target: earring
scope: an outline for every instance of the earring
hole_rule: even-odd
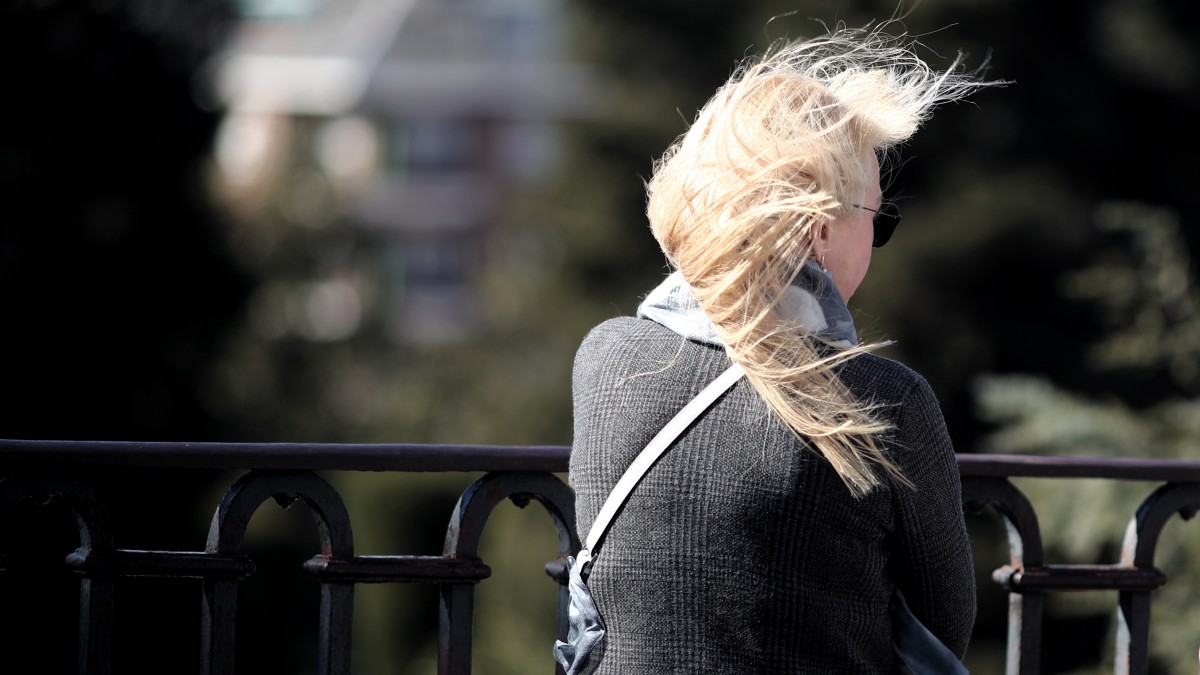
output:
[[[823,244],[828,238],[829,232],[827,224],[821,224],[820,240]],[[817,261],[819,266],[823,272],[828,273],[828,270],[825,265],[825,253],[822,253]]]

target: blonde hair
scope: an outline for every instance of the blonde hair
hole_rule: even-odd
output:
[[[774,309],[803,263],[813,257],[816,235],[862,200],[873,177],[868,153],[884,151],[910,138],[938,103],[959,99],[982,84],[973,73],[960,73],[961,55],[943,72],[934,71],[915,54],[909,41],[874,30],[840,28],[816,39],[779,44],[758,60],[745,63],[701,110],[692,126],[658,161],[648,185],[648,215],[652,231],[671,264],[682,273],[733,360],[745,367],[747,378],[777,417],[829,462],[857,498],[882,485],[881,474],[911,486],[875,439],[890,428],[877,414],[876,403],[857,400],[835,375],[834,367],[879,345],[833,349]]]

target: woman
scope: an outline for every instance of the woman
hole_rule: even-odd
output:
[[[885,244],[899,216],[881,195],[878,158],[913,134],[937,104],[961,98],[982,84],[969,74],[931,71],[904,42],[873,31],[842,30],[818,39],[787,44],[739,70],[701,111],[691,129],[666,152],[647,187],[649,224],[675,271],[640,306],[638,316],[609,320],[591,331],[577,353],[574,376],[575,437],[569,479],[576,492],[579,533],[587,533],[603,502],[638,452],[685,404],[735,362],[747,375],[711,407],[644,476],[606,534],[586,579],[607,629],[597,673],[889,673],[897,671],[889,606],[898,590],[923,624],[961,659],[976,612],[971,557],[962,515],[957,465],[936,399],[921,376],[859,344],[847,303],[867,273],[873,247]]]

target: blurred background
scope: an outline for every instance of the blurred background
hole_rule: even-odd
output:
[[[1195,121],[1200,117],[1200,11],[1192,0],[930,0],[908,3],[831,0],[9,0],[0,8],[0,397],[0,437],[42,439],[569,444],[573,350],[592,324],[626,313],[668,272],[644,221],[644,185],[654,161],[741,59],[782,38],[811,36],[840,21],[855,27],[900,15],[933,66],[946,66],[958,51],[1010,84],[941,110],[895,162],[885,195],[900,202],[905,220],[853,301],[861,334],[925,375],[938,393],[958,451],[1173,458],[1200,456],[1200,329],[1192,258],[1199,249]],[[550,672],[554,587],[541,570],[556,548],[544,513],[499,512],[483,555],[497,572],[479,587],[475,664],[482,675]],[[309,672],[317,592],[298,569],[317,539],[302,514],[264,508],[253,522],[250,544],[276,577],[295,575],[293,586],[248,580],[238,645],[249,672]],[[361,553],[437,553],[455,498],[471,477],[330,476],[348,500]],[[1039,509],[1050,562],[1113,562],[1127,521],[1149,485],[1021,482]],[[359,586],[356,614],[355,673],[433,673],[436,604],[430,589]],[[188,474],[150,485],[144,476],[110,477],[136,494],[117,544],[127,547],[202,547],[207,520],[231,477]],[[1200,628],[1200,536],[1186,524],[1169,526],[1158,553],[1171,584],[1154,596],[1154,672],[1195,673]],[[1050,598],[1044,673],[1095,673],[1111,667],[1113,596],[1085,593]],[[117,663],[172,663],[196,651],[195,587],[181,586],[176,610],[130,582]],[[1008,560],[1000,525],[972,518],[982,604],[968,665],[979,674],[1002,672],[1006,597],[989,582],[990,570]],[[66,631],[65,648],[44,652],[45,673],[73,671],[73,591],[59,596],[6,583],[27,613],[4,618],[14,639]],[[8,526],[5,538],[45,536],[43,525]],[[173,513],[184,494],[202,505]],[[67,521],[63,552],[78,545]]]

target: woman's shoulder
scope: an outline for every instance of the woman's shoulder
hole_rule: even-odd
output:
[[[636,344],[655,341],[655,328],[659,326],[653,322],[628,316],[621,316],[606,320],[592,328],[585,336],[578,347],[575,357],[575,369],[586,368],[590,365],[601,364],[637,350]]]
[[[610,348],[614,346],[626,346],[632,343],[660,341],[670,336],[678,336],[663,326],[651,320],[628,316],[618,316],[604,321],[592,328],[581,341],[580,351]]]
[[[651,320],[632,317],[617,317],[603,322],[592,329],[583,339],[575,355],[573,371],[573,383],[577,394],[589,391],[606,391],[618,387],[627,391],[650,395],[657,389],[689,391],[715,378],[729,366],[729,360],[722,349],[692,341]]]
[[[591,329],[583,339],[576,354],[575,363],[576,375],[601,369],[611,375],[614,365],[628,364],[640,372],[686,362],[691,368],[718,373],[729,363],[723,350],[690,341],[652,320],[626,316],[607,319]],[[863,353],[838,367],[838,377],[859,398],[885,404],[892,404],[919,399],[936,400],[929,384],[923,376],[902,362],[873,353]]]
[[[868,354],[851,360],[839,375],[843,382],[859,400],[877,407],[878,414],[894,428],[888,435],[906,476],[924,470],[934,456],[953,463],[953,448],[946,429],[940,404],[932,388],[923,376],[901,362],[874,354]],[[918,460],[922,466],[916,467],[911,463]],[[920,452],[908,452],[913,448],[921,448]],[[941,452],[933,452],[937,448],[941,448]]]
[[[866,353],[852,359],[840,368],[838,376],[848,388],[860,398],[866,397],[877,402],[900,402],[910,398],[915,394],[921,396],[932,396],[932,390],[926,379],[920,374],[902,362],[873,353]]]
[[[724,357],[724,351],[716,348],[691,341],[652,320],[626,316],[609,319],[592,328],[583,339],[576,353],[576,368],[586,367],[590,364],[602,364],[630,360],[642,363],[672,363],[685,359],[709,357],[719,359]]]

